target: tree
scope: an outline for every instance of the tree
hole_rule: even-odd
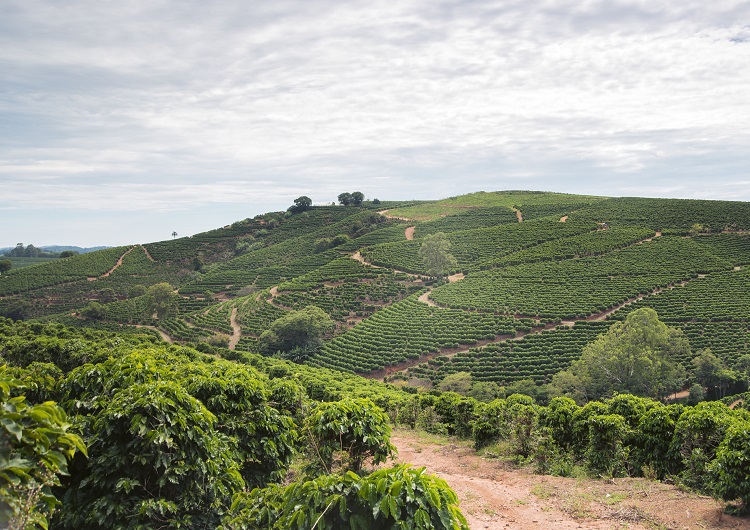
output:
[[[308,210],[312,207],[312,201],[309,197],[305,196],[301,196],[294,200],[294,205],[289,207],[288,211],[294,214],[302,213]]]
[[[681,330],[669,327],[658,319],[657,313],[652,308],[642,308],[629,314],[624,322],[617,322],[607,332],[585,347],[580,360],[574,362],[570,369],[579,390],[588,400],[609,396],[616,392],[656,398],[662,397],[679,389],[685,378],[685,371],[676,360],[690,355],[690,347]]]
[[[173,231],[171,235],[173,236],[173,240],[174,239],[177,237],[178,233],[175,231]]]
[[[472,387],[472,378],[470,373],[466,372],[457,372],[446,376],[437,386],[438,389],[444,392],[453,392],[464,395],[467,395],[470,391]]]
[[[342,205],[347,206],[352,203],[352,196],[349,192],[345,192],[338,195],[338,202]]]
[[[273,322],[270,327],[259,336],[259,350],[265,354],[272,354],[278,351],[289,352],[296,348],[311,350],[317,348],[321,343],[324,336],[335,328],[333,322],[325,311],[315,306],[309,306],[301,310],[291,312]]]
[[[59,258],[65,258],[72,257],[79,254],[77,251],[71,250],[68,250],[61,252]]]
[[[723,398],[726,394],[727,390],[737,383],[742,380],[741,374],[726,368],[725,364],[708,349],[700,351],[698,356],[693,359],[692,363],[695,367],[694,375],[697,382],[712,393],[718,399]]]
[[[100,303],[92,301],[80,312],[81,316],[86,319],[91,320],[103,320],[106,316],[106,307]]]
[[[23,244],[24,243],[17,243],[16,247],[7,254],[11,257],[24,257],[25,248]]]
[[[1,274],[10,270],[11,270],[12,266],[12,262],[9,260],[0,260],[0,274]]]
[[[443,232],[439,232],[426,236],[423,240],[419,253],[427,270],[430,275],[439,277],[447,274],[453,268],[457,265],[457,261],[449,252],[451,243]]]
[[[351,193],[351,201],[354,206],[360,206],[364,200],[364,194],[358,191],[354,191],[356,192]]]
[[[6,306],[0,310],[0,316],[12,319],[13,320],[24,320],[29,314],[32,307],[28,301],[19,299],[11,302]]]
[[[169,283],[164,282],[153,285],[148,290],[150,312],[156,313],[157,318],[161,320],[173,315],[177,309],[177,302],[173,287]]]

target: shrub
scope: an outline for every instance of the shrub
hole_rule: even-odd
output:
[[[395,448],[390,442],[390,429],[387,415],[369,399],[356,399],[346,398],[338,402],[321,403],[311,411],[306,423],[305,429],[310,438],[314,460],[309,468],[310,471],[321,469],[328,473],[332,472],[336,455],[343,455],[342,468],[356,471],[360,470],[365,459],[371,458],[374,465],[381,463],[394,454]]]
[[[389,469],[381,469],[364,478],[350,472],[342,476],[334,475],[322,476],[313,480],[296,482],[285,487],[277,486],[236,495],[231,514],[224,519],[224,529],[239,530],[262,528],[284,530],[291,528],[333,530],[349,528],[367,530],[386,530],[409,527],[418,530],[468,530],[468,524],[458,508],[457,497],[444,480],[425,473],[424,468],[414,469],[404,465]]]

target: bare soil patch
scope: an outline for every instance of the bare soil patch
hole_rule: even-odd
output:
[[[564,223],[568,220],[569,216],[565,215],[566,216],[561,217],[559,221],[559,222]]]
[[[673,486],[643,479],[621,479],[607,480],[567,478],[536,475],[524,468],[517,468],[505,461],[482,458],[466,442],[422,435],[414,431],[396,430],[391,440],[399,450],[398,461],[426,468],[429,472],[445,479],[458,496],[461,508],[472,530],[488,529],[517,530],[542,529],[621,529],[642,530],[658,528],[671,529],[715,529],[750,528],[750,519],[722,514],[722,505],[712,499],[682,491]]]
[[[232,328],[233,332],[228,345],[228,349],[233,350],[235,349],[241,337],[241,329],[239,325],[236,320],[237,312],[238,310],[236,306],[232,310],[230,317],[230,324]]]
[[[410,226],[405,229],[405,236],[406,240],[414,240],[415,226]]]

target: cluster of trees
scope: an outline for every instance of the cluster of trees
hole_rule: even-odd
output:
[[[9,257],[55,258],[63,258],[72,256],[78,254],[78,252],[71,250],[67,250],[60,253],[52,252],[48,252],[36,247],[32,243],[25,247],[23,243],[18,243],[15,248],[5,253],[5,255]]]
[[[339,194],[337,198],[339,203],[344,206],[352,205],[355,206],[360,206],[364,200],[364,194],[358,191],[350,193],[346,192]]]
[[[312,208],[312,201],[309,197],[305,196],[301,196],[294,200],[294,204],[289,207],[287,211],[293,214],[296,214],[304,212]]]
[[[335,324],[324,310],[314,306],[310,306],[297,311],[292,311],[274,321],[269,328],[261,333],[258,342],[258,348],[261,353],[268,355],[279,353],[284,357],[297,361],[303,360],[316,351],[322,344],[323,338],[333,331]]]

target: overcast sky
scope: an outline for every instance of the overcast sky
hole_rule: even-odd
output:
[[[543,1],[349,0],[197,1],[180,0],[0,0],[0,247],[27,244],[114,245],[168,239],[173,230],[184,236],[273,210],[286,209],[298,195],[309,195],[316,204],[331,203],[341,191],[362,191],[369,199],[435,199],[479,190],[530,189],[594,194],[750,200],[750,3],[746,0]]]

